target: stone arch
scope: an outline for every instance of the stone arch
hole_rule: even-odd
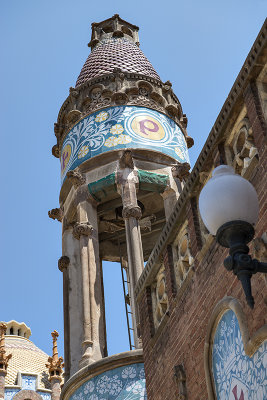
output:
[[[43,399],[40,394],[36,393],[35,391],[29,390],[22,390],[16,394],[13,398],[13,400],[43,400]]]
[[[216,400],[217,398],[213,379],[212,366],[212,351],[215,333],[219,323],[224,313],[229,310],[233,311],[238,321],[244,348],[245,354],[251,358],[260,346],[267,338],[267,325],[264,325],[250,338],[246,317],[241,305],[239,301],[232,297],[228,296],[219,301],[212,312],[208,325],[205,341],[204,352],[204,365],[206,380],[208,395],[208,400]]]

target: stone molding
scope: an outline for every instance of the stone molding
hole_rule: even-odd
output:
[[[91,364],[81,369],[72,376],[64,385],[62,389],[61,398],[63,400],[68,400],[75,391],[85,382],[89,379],[100,374],[110,370],[124,366],[130,365],[136,363],[143,363],[143,352],[142,348],[137,350],[133,350],[121,353],[106,357]]]
[[[254,43],[242,68],[223,106],[200,154],[190,175],[187,180],[173,211],[165,225],[151,254],[144,270],[136,286],[135,292],[138,299],[144,290],[152,281],[157,271],[154,271],[154,265],[158,267],[158,259],[167,244],[172,241],[178,221],[182,219],[185,206],[189,200],[197,185],[199,191],[199,177],[201,172],[206,172],[206,166],[213,153],[215,146],[221,142],[226,133],[226,124],[235,105],[241,103],[239,101],[242,97],[244,91],[250,80],[261,72],[257,66],[258,59],[266,45],[267,39],[267,20],[266,20]]]
[[[138,219],[138,220],[141,219],[142,215],[142,212],[140,207],[138,206],[133,206],[129,205],[131,206],[125,206],[122,211],[122,215],[123,219],[128,219],[132,217]]]
[[[267,338],[267,324],[262,326],[250,339],[250,337],[246,317],[240,302],[236,299],[230,296],[228,296],[218,302],[213,311],[209,320],[205,341],[204,354],[204,366],[209,400],[217,400],[212,374],[212,358],[212,346],[217,326],[223,314],[228,310],[232,310],[237,317],[243,342],[245,354],[251,358],[260,346]]]
[[[77,239],[79,240],[81,235],[88,236],[92,236],[93,230],[93,226],[88,222],[76,222],[73,228],[73,236]]]
[[[193,139],[188,136],[186,131],[187,123],[187,117],[183,113],[181,105],[178,99],[173,92],[172,87],[170,82],[163,83],[155,79],[140,74],[121,72],[116,68],[112,74],[105,74],[100,77],[94,78],[76,88],[70,88],[70,94],[63,104],[59,112],[58,119],[54,127],[55,136],[57,137],[57,144],[53,146],[52,153],[55,157],[60,156],[60,149],[66,136],[69,131],[79,120],[96,111],[112,106],[124,105],[139,106],[153,109],[162,113],[173,119],[180,127],[185,136],[189,148],[193,145]]]
[[[63,272],[63,270],[69,266],[70,262],[70,260],[68,256],[62,256],[58,261],[58,267],[61,272]]]

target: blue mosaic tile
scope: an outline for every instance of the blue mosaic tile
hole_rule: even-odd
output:
[[[183,133],[177,124],[171,119],[165,115],[153,110],[142,107],[126,106],[110,107],[92,114],[84,118],[73,127],[65,138],[62,148],[61,157],[61,178],[63,183],[68,171],[74,169],[88,159],[109,151],[127,148],[133,148],[148,149],[163,153],[181,162],[189,162],[188,152],[186,142]]]
[[[36,383],[37,377],[35,376],[30,375],[26,375],[22,374],[21,379],[22,379],[22,383],[21,388],[23,390],[31,390],[35,391],[36,389]]]
[[[145,377],[143,364],[131,364],[131,365],[114,369],[101,374],[84,383],[70,398],[70,400],[147,400],[145,384]]]
[[[214,381],[216,390],[217,398],[221,400],[267,400],[267,340],[263,343],[250,359],[245,353],[242,338],[237,318],[233,311],[229,310],[222,317],[217,327],[214,339],[212,358],[212,365]]]
[[[13,396],[15,396],[15,394],[19,392],[19,389],[5,389],[5,400],[12,400]]]

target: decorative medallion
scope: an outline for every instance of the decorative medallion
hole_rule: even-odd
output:
[[[183,133],[177,124],[171,119],[165,115],[153,110],[142,107],[128,106],[120,106],[118,107],[110,107],[104,110],[96,112],[84,118],[73,127],[65,139],[62,147],[61,158],[61,178],[63,183],[68,171],[72,170],[88,159],[108,151],[129,148],[149,149],[163,153],[168,155],[182,163],[189,162],[187,147]]]
[[[267,400],[267,340],[261,345],[251,358],[246,355],[237,318],[233,311],[229,309],[222,317],[217,327],[214,339],[212,358],[212,367],[217,399],[224,400]]]

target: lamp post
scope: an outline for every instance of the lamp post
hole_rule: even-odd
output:
[[[267,273],[267,264],[252,258],[249,254],[249,249],[247,245],[254,237],[254,226],[257,221],[259,208],[257,194],[252,184],[239,175],[235,174],[232,167],[225,165],[221,165],[213,170],[212,177],[203,188],[200,194],[199,201],[199,207],[201,216],[205,225],[212,235],[215,235],[218,243],[224,247],[229,248],[229,255],[224,261],[224,265],[228,271],[232,271],[238,278],[241,281],[248,305],[252,308],[254,307],[254,301],[251,290],[251,279],[252,275],[258,272]]]

